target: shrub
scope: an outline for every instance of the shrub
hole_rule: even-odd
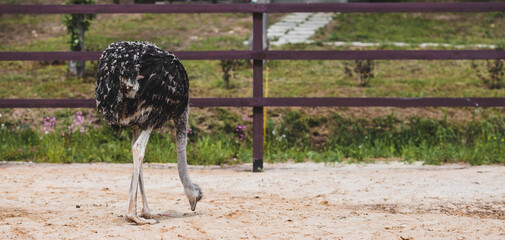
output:
[[[472,67],[476,72],[477,77],[490,89],[500,89],[505,86],[504,77],[505,72],[504,71],[504,64],[505,60],[500,59],[496,59],[491,61],[490,60],[486,60],[487,75],[482,74],[479,65],[474,61],[472,61]]]

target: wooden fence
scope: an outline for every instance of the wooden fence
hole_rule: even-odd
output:
[[[358,51],[275,51],[263,50],[262,37],[253,37],[253,49],[249,51],[185,51],[173,52],[183,60],[253,59],[253,96],[246,98],[190,98],[190,105],[197,107],[253,107],[253,172],[263,169],[263,106],[293,106],[314,107],[318,106],[333,107],[341,106],[354,107],[492,107],[505,107],[505,98],[338,98],[334,97],[324,98],[263,98],[263,60],[345,60],[370,59],[412,60],[416,59],[433,60],[462,59],[505,59],[505,50],[380,50]],[[253,20],[253,36],[263,36],[263,13],[312,12],[340,12],[344,13],[357,12],[505,12],[505,2],[474,2],[472,3],[353,3],[331,4],[197,4],[151,5],[0,5],[0,14],[86,14],[152,13],[251,13]],[[0,108],[95,108],[95,101],[91,99],[0,99]],[[0,52],[0,61],[77,60],[97,60],[101,53],[97,52]]]

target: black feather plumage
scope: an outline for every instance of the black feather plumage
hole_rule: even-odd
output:
[[[98,111],[107,123],[113,127],[126,126],[137,126],[143,129],[161,127],[166,121],[181,116],[188,104],[189,79],[183,66],[174,54],[163,50],[151,43],[145,42],[117,42],[109,45],[102,54],[98,66],[96,96]]]

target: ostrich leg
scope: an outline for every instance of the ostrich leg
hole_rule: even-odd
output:
[[[141,163],[139,173],[139,185],[143,206],[142,212],[140,216],[147,219],[151,219],[152,217],[147,201],[146,195],[145,192],[143,176],[143,166]],[[135,142],[138,138],[140,134],[140,129],[134,125],[133,129],[132,140],[132,146],[133,148]],[[136,191],[135,198],[135,203],[137,203],[137,193]],[[135,210],[135,215],[137,215],[136,208]]]
[[[156,220],[150,219],[146,219],[136,216],[136,199],[137,191],[139,183],[140,173],[142,166],[145,149],[152,129],[147,129],[149,130],[144,130],[139,134],[132,147],[133,159],[133,167],[132,180],[130,188],[128,203],[128,208],[126,216],[126,220],[133,222],[140,225],[145,224],[153,224],[157,223]]]
[[[152,219],[152,216],[148,205],[144,188],[143,172],[143,168],[141,163],[139,175],[139,183],[140,189],[143,205],[142,211],[140,216],[147,219]]]
[[[140,129],[136,126],[135,125],[132,129],[132,141],[131,146],[133,151],[133,148],[140,134]],[[135,205],[135,215],[137,215],[137,210],[136,206],[137,200],[137,191],[135,191],[135,195],[134,199]],[[134,188],[133,187],[133,178],[135,177],[134,175],[135,173],[132,174],[132,179],[130,189]]]

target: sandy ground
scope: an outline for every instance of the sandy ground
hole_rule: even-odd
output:
[[[132,166],[128,164],[54,165],[48,164],[0,163],[0,239],[7,239],[362,239],[505,239],[505,166],[483,166],[473,167],[465,165],[424,166],[419,163],[407,164],[393,162],[388,164],[350,165],[327,166],[313,163],[266,165],[263,173],[249,173],[250,165],[227,167],[193,167],[189,170],[193,180],[201,186],[204,192],[204,199],[199,203],[195,212],[191,212],[174,165],[146,164],[144,171],[148,200],[154,217],[159,220],[160,224],[139,226],[125,222],[122,216],[125,212]]]

